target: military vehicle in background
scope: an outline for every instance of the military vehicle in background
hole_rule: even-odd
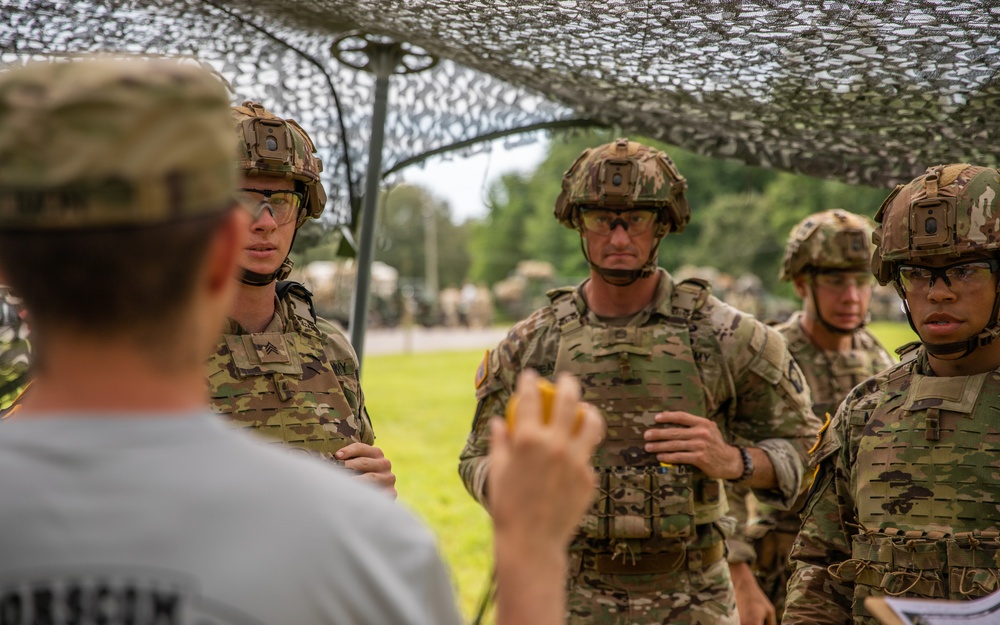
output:
[[[357,270],[354,258],[329,261],[313,261],[300,268],[294,268],[289,278],[302,283],[313,293],[313,302],[317,315],[335,321],[347,328],[350,318]],[[404,312],[403,302],[399,287],[399,275],[396,269],[380,261],[373,261],[371,269],[371,285],[368,316],[368,327],[393,327],[401,323]]]
[[[582,279],[571,279],[557,276],[553,265],[547,261],[525,260],[518,263],[511,275],[493,285],[492,289],[498,311],[506,321],[518,321],[525,318],[535,310],[546,305],[550,302],[545,294],[548,290],[556,287],[578,283]]]

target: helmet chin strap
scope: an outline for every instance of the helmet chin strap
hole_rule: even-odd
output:
[[[284,280],[290,273],[294,263],[287,257],[278,269],[268,274],[263,274],[251,271],[245,268],[241,268],[240,282],[252,286],[265,286],[277,280]]]
[[[823,327],[831,333],[839,335],[848,335],[852,334],[864,326],[867,321],[867,317],[851,329],[842,329],[828,322],[823,316],[816,297],[815,290],[815,284],[813,284],[813,288],[810,289],[813,303],[817,318]]]
[[[616,269],[600,267],[591,260],[582,235],[580,243],[584,256],[592,270],[596,273],[606,282],[614,286],[623,287],[628,286],[640,279],[652,275],[656,269],[656,257],[659,243],[663,237],[657,239],[651,250],[646,262],[640,269]]]
[[[967,356],[980,347],[984,347],[990,344],[1000,336],[1000,326],[997,315],[1000,308],[1000,283],[998,283],[994,298],[990,321],[979,333],[965,340],[941,344],[929,344],[921,338],[921,343],[929,354],[943,360],[957,360]],[[919,338],[919,334],[912,319],[911,313],[905,297],[902,297],[904,309],[910,327]],[[903,293],[902,286],[897,283],[896,288],[898,292]],[[943,355],[959,354],[951,358],[942,358]]]

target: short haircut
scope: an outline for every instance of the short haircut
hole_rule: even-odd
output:
[[[193,294],[195,275],[204,259],[210,239],[228,213],[222,212],[163,224],[96,229],[0,231],[0,272],[23,300],[31,325],[36,329],[59,328],[91,336],[127,336],[161,345],[170,338]]]

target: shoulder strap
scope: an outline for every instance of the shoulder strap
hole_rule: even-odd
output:
[[[301,283],[289,280],[276,282],[276,292],[279,302],[289,298],[297,315],[311,319],[313,323],[317,323],[317,317],[313,303],[312,297],[312,293]]]
[[[887,375],[886,391],[900,391],[904,385],[904,382],[912,375],[916,362],[915,358],[911,357],[909,359],[903,360],[897,364],[895,368],[889,371]]]
[[[564,334],[575,331],[583,326],[582,318],[574,297],[575,287],[564,287],[550,290],[546,294],[550,299],[550,305],[556,318],[556,322],[561,334]]]
[[[686,324],[690,322],[695,312],[702,308],[711,293],[711,285],[707,281],[696,278],[690,278],[675,284],[671,299],[671,321],[682,321]]]
[[[906,362],[915,359],[917,355],[917,349],[923,344],[919,341],[913,341],[896,348],[895,353],[899,356],[900,362]]]

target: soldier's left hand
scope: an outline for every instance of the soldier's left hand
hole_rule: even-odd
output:
[[[656,454],[657,459],[664,464],[686,464],[696,466],[710,478],[734,479],[740,476],[743,470],[742,456],[737,448],[725,442],[721,432],[714,421],[682,411],[664,411],[655,416],[656,423],[669,427],[652,427],[645,431],[645,451]]]
[[[356,442],[344,447],[336,452],[335,457],[343,462],[344,466],[359,474],[359,479],[367,480],[389,493],[394,500],[398,496],[394,486],[396,478],[391,469],[391,462],[384,455],[381,449],[364,443]]]

